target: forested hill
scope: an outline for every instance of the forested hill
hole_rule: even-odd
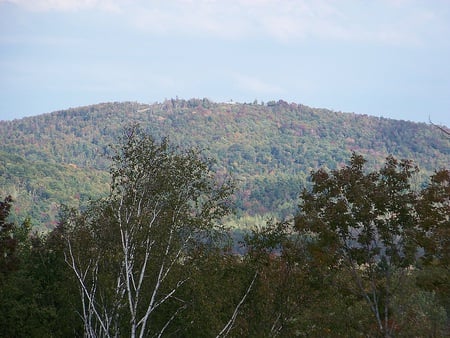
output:
[[[271,214],[284,218],[295,210],[297,197],[311,170],[320,167],[333,169],[348,161],[352,150],[364,155],[371,166],[381,165],[388,154],[413,160],[420,166],[423,177],[442,167],[448,167],[450,162],[450,142],[439,130],[430,125],[313,108],[298,104],[281,101],[264,104],[215,103],[206,99],[172,100],[150,105],[130,102],[122,103],[106,103],[70,109],[12,121],[0,121],[0,195],[5,196],[11,194],[15,200],[15,214],[19,217],[30,216],[35,225],[52,225],[60,203],[76,206],[90,198],[98,197],[108,191],[108,161],[104,155],[108,145],[114,143],[125,125],[137,122],[157,138],[168,136],[171,141],[184,147],[197,146],[216,161],[218,174],[231,174],[238,183],[237,199],[237,216]]]

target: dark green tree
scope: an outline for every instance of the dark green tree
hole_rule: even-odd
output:
[[[62,247],[55,244],[55,231],[45,237],[29,233],[32,227],[30,219],[26,219],[20,226],[8,221],[8,216],[13,200],[8,196],[0,206],[1,231],[0,248],[1,252],[0,261],[1,266],[0,281],[0,337],[16,337],[71,336],[79,332],[74,320],[77,316],[74,310],[76,301],[73,297],[74,286],[76,286],[68,273],[67,266],[64,261]]]
[[[422,231],[418,241],[424,249],[424,263],[418,277],[418,284],[427,290],[435,292],[441,303],[446,307],[448,317],[450,314],[450,170],[446,169],[441,169],[431,176],[431,181],[429,185],[421,191],[417,204],[417,210],[419,217],[419,223]],[[450,326],[450,319],[447,319],[449,324]]]
[[[18,269],[18,262],[17,251],[18,241],[14,234],[16,228],[13,222],[9,222],[9,217],[13,200],[11,196],[9,196],[4,199],[4,201],[0,201],[0,284],[2,275],[5,275],[17,269]]]
[[[312,188],[303,190],[300,197],[300,210],[295,219],[295,225],[298,230],[311,237],[309,247],[312,257],[330,269],[347,271],[353,282],[353,291],[365,300],[370,308],[380,335],[387,337],[393,336],[399,328],[399,317],[404,311],[396,307],[395,298],[408,278],[408,271],[415,265],[422,249],[417,240],[421,233],[416,210],[417,193],[411,186],[411,180],[418,169],[411,161],[405,160],[400,161],[391,156],[387,158],[384,166],[377,171],[367,172],[364,167],[365,160],[361,155],[353,154],[349,165],[331,172],[321,169],[312,173]]]
[[[449,270],[450,264],[450,170],[446,169],[441,169],[431,176],[431,182],[426,188],[421,191],[417,204],[417,209],[423,237],[420,238],[420,243],[425,249],[425,257],[428,262],[442,267]]]

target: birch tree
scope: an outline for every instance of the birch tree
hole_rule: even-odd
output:
[[[188,299],[179,298],[179,290],[189,281],[190,251],[196,246],[212,239],[217,228],[218,220],[228,212],[228,199],[232,189],[229,182],[219,183],[211,169],[211,163],[201,157],[196,150],[191,149],[183,151],[170,145],[167,139],[157,142],[136,125],[126,129],[120,142],[113,152],[111,171],[111,190],[107,199],[92,204],[85,212],[66,218],[67,236],[66,261],[75,274],[79,284],[85,333],[89,337],[104,337],[128,335],[132,337],[161,336],[170,329],[171,322],[187,307]]]

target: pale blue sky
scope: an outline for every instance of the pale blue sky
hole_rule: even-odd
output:
[[[450,0],[277,0],[68,0],[0,0],[0,119],[14,119],[84,105],[110,101],[133,101],[151,103],[170,98],[208,98],[215,101],[259,102],[279,99],[334,110],[426,122],[431,118],[433,122],[450,126]]]

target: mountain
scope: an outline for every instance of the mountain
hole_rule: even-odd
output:
[[[50,227],[54,225],[60,203],[78,207],[91,198],[98,198],[108,192],[108,145],[114,144],[124,127],[131,123],[138,123],[156,138],[169,137],[172,143],[185,147],[196,146],[216,161],[216,169],[219,175],[232,175],[237,183],[236,201],[238,217],[272,214],[277,217],[285,217],[295,210],[297,197],[311,170],[323,167],[334,169],[346,162],[353,151],[364,155],[372,168],[381,165],[387,155],[414,160],[422,170],[417,180],[419,184],[436,169],[450,166],[450,142],[438,129],[430,125],[308,107],[301,104],[271,101],[265,104],[251,103],[216,103],[206,99],[171,99],[160,103],[144,104],[133,102],[99,104],[71,109],[10,121],[0,121],[0,196],[11,194],[16,201],[14,213],[19,220],[28,215],[37,227]]]

